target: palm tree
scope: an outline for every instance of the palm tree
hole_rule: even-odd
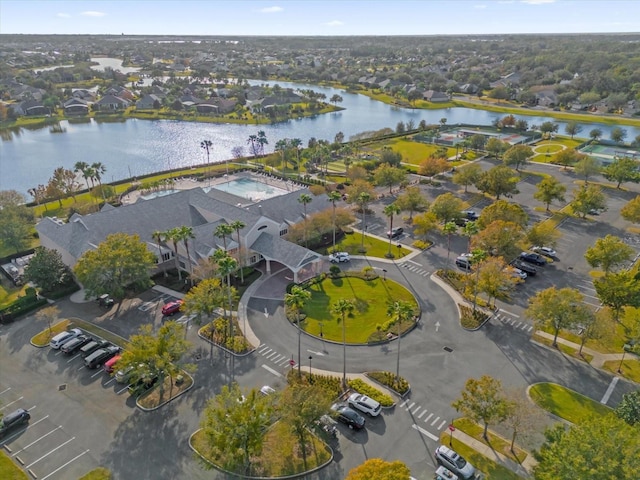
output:
[[[232,291],[230,281],[230,274],[237,269],[237,263],[235,259],[229,256],[226,251],[219,249],[214,252],[212,257],[216,261],[221,277],[227,276],[227,293],[229,314],[228,323],[228,332],[227,341],[231,340],[231,349],[234,350],[233,333],[233,306]],[[235,360],[235,356],[230,354],[232,366],[231,369],[231,374],[229,377],[229,384],[230,386],[234,378]],[[227,342],[227,349],[229,346]]]
[[[93,176],[98,182],[100,186],[101,187],[102,187],[101,182],[102,175],[107,172],[106,171],[106,167],[100,162],[96,162],[91,165]]]
[[[91,190],[90,189],[89,184],[89,178],[92,177],[91,167],[87,163],[82,161],[79,161],[75,163],[73,172],[77,173],[81,173],[81,175],[84,179],[87,186],[87,191]]]
[[[387,256],[389,258],[393,258],[391,251],[391,246],[393,234],[393,219],[394,215],[400,214],[401,210],[399,206],[395,203],[391,203],[384,207],[383,212],[390,219],[389,230],[389,248]]]
[[[275,146],[275,150],[276,152],[280,152],[281,156],[282,172],[284,176],[286,161],[286,149],[287,151],[289,145],[288,140],[289,139],[284,138],[286,139],[281,139],[276,142]]]
[[[217,226],[214,232],[214,236],[219,237],[217,238],[222,238],[223,242],[224,250],[227,251],[227,240],[226,240],[228,236],[232,235],[234,228],[228,224],[222,223]]]
[[[342,320],[342,324],[343,356],[343,380],[342,378],[343,387],[346,387],[346,316],[350,314],[355,309],[355,305],[352,301],[342,298],[335,302],[331,306],[331,311],[333,314],[340,315]]]
[[[333,253],[336,249],[336,204],[342,197],[338,191],[333,190],[329,193],[327,197],[328,201],[332,202],[333,212],[332,216],[333,230]]]
[[[291,292],[285,295],[284,299],[286,306],[295,311],[296,319],[296,323],[298,330],[298,375],[301,379],[301,335],[300,316],[300,312],[311,297],[311,292],[297,285],[296,285],[291,288]]]
[[[479,230],[477,223],[473,221],[468,221],[463,228],[463,235],[468,238],[468,244],[467,253],[470,253],[471,249],[471,240],[474,235],[478,234]]]
[[[238,247],[238,263],[240,268],[241,280],[241,284],[244,284],[243,271],[242,250],[241,241],[240,230],[246,227],[245,223],[239,220],[236,220],[230,224],[230,227],[234,229],[236,233],[237,237]]]
[[[457,229],[457,225],[453,222],[447,222],[442,226],[442,231],[447,237],[447,257],[446,270],[450,269],[449,268],[450,254],[451,246],[451,235],[456,233]]]
[[[302,140],[299,138],[294,138],[290,140],[290,146],[295,149],[296,155],[296,168],[299,173],[300,165],[300,159],[299,155],[300,153],[300,149],[302,145]]]
[[[402,301],[396,301],[389,304],[387,310],[387,315],[391,317],[395,317],[395,320],[398,324],[398,334],[397,332],[398,340],[397,365],[396,376],[396,381],[399,381],[400,375],[399,376],[400,356],[400,345],[402,329],[401,328],[402,322],[409,320],[414,314],[414,307],[410,302]]]
[[[475,284],[474,291],[473,312],[475,313],[477,304],[478,284],[479,280],[480,266],[483,261],[487,258],[487,252],[481,249],[477,248],[471,252],[470,262],[476,265],[476,279]]]
[[[251,151],[254,156],[254,158],[257,158],[259,151],[259,147],[257,141],[257,135],[250,135],[248,138],[247,143],[251,145]]]
[[[265,131],[259,130],[257,136],[257,142],[259,146],[259,147],[260,152],[263,156],[264,152],[265,145],[268,145],[268,142]]]
[[[187,258],[186,263],[190,277],[192,277],[192,264],[190,256],[189,247],[189,239],[195,239],[195,235],[192,227],[186,226],[182,226],[178,228],[180,240],[184,243]],[[192,283],[194,278],[191,278]]]
[[[171,241],[173,246],[175,263],[178,274],[179,280],[180,281],[182,280],[178,256],[178,242],[181,241],[180,234],[178,228],[173,228],[164,233],[167,239]]]
[[[364,245],[364,238],[366,225],[365,220],[366,210],[366,206],[371,199],[371,195],[367,192],[361,192],[358,196],[356,200],[358,204],[362,210],[362,225],[361,232],[362,230],[361,247],[361,252],[365,252]]]
[[[157,244],[159,255],[159,263],[164,263],[164,261],[161,248],[161,244],[167,240],[167,232],[157,231],[152,232],[152,238]],[[164,265],[162,269],[165,278],[167,278],[168,274]]]
[[[305,248],[308,248],[307,229],[307,204],[312,203],[312,198],[310,194],[302,193],[297,201],[303,205],[304,213],[304,232]]]
[[[208,140],[204,140],[200,142],[200,147],[206,151],[207,159],[207,169],[209,168],[210,158],[210,149],[212,146],[212,141]]]

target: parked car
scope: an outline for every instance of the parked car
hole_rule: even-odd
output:
[[[470,254],[462,254],[456,258],[455,263],[456,265],[464,270],[470,270],[471,268],[471,258]]]
[[[85,366],[90,369],[94,369],[101,365],[111,358],[116,355],[120,352],[120,348],[114,345],[110,345],[99,349],[95,351],[84,359]]]
[[[71,355],[75,353],[82,347],[94,339],[88,335],[82,334],[68,341],[61,346],[60,349],[63,353]]]
[[[363,394],[353,393],[348,399],[348,404],[356,409],[368,414],[373,417],[378,416],[381,411],[381,407],[380,403]]]
[[[133,374],[134,368],[133,366],[130,366],[124,369],[118,370],[114,376],[116,380],[117,383],[127,383]]]
[[[63,344],[81,335],[82,331],[79,329],[75,328],[68,331],[62,332],[54,336],[51,340],[49,344],[51,348],[56,349],[60,349]]]
[[[461,227],[465,227],[467,223],[473,221],[465,217],[457,217],[454,219],[454,223],[458,226]]]
[[[520,282],[524,281],[528,277],[527,273],[516,267],[510,266],[509,266],[504,269],[506,270],[510,275],[518,281]]]
[[[110,374],[114,371],[116,363],[121,359],[121,355],[117,354],[104,363],[103,368],[106,373]]]
[[[27,410],[20,408],[4,416],[0,422],[0,436],[17,427],[24,424],[28,423],[29,419],[31,418],[29,413]]]
[[[138,396],[152,388],[158,381],[159,379],[158,375],[152,375],[148,374],[143,376],[133,383],[128,387],[129,394],[133,396]]]
[[[435,476],[435,480],[459,480],[459,477],[445,467],[441,465],[436,469]]]
[[[403,234],[404,230],[402,227],[394,227],[392,230],[387,232],[387,237],[391,238],[395,238],[399,237]]]
[[[178,300],[172,301],[164,305],[162,309],[162,314],[165,316],[170,316],[180,311],[181,306],[183,305],[184,301],[180,299],[176,299]]]
[[[526,273],[530,277],[534,276],[537,274],[537,270],[534,266],[519,259],[514,259],[516,260],[512,261],[510,265]]]
[[[336,252],[330,255],[329,254],[329,258],[330,262],[335,263],[349,262],[350,260],[350,254],[347,252]]]
[[[461,456],[451,449],[442,445],[436,449],[435,454],[436,461],[440,464],[444,466],[455,474],[464,479],[470,479],[474,477],[475,473],[475,468]]]
[[[360,429],[364,428],[366,422],[364,417],[354,410],[343,403],[337,403],[331,406],[331,410],[334,412],[337,419],[339,421],[346,424],[349,428],[356,429]]]
[[[273,388],[267,385],[264,386],[260,388],[260,393],[263,395],[267,396],[272,394],[276,392],[277,391]]]
[[[100,339],[96,339],[86,344],[82,347],[81,346],[80,352],[83,357],[87,357],[98,349],[103,348],[109,345],[108,341]]]
[[[556,258],[556,251],[549,247],[541,246],[535,246],[531,248],[531,250],[542,255],[552,258]]]
[[[472,210],[465,210],[461,212],[464,217],[471,221],[475,221],[479,219],[479,214]]]
[[[519,255],[520,259],[526,262],[534,264],[540,266],[544,266],[547,262],[544,257],[538,254],[530,252],[523,252]]]

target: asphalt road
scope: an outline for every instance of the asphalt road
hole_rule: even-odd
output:
[[[248,321],[262,343],[253,354],[235,360],[231,369],[231,359],[196,337],[193,326],[187,333],[195,345],[187,360],[197,364],[194,389],[154,413],[141,412],[124,390],[104,374],[84,368],[80,359],[29,346],[29,338],[43,327],[30,317],[0,328],[0,406],[5,413],[19,407],[32,409],[29,429],[17,431],[0,441],[12,456],[40,479],[73,479],[99,464],[113,470],[116,479],[223,479],[225,475],[203,469],[186,444],[190,434],[196,430],[207,401],[232,379],[246,389],[267,384],[281,390],[291,357],[297,355],[297,333],[283,317],[281,282],[260,290],[248,303]],[[522,314],[529,296],[551,284],[577,286],[585,295],[585,302],[594,302],[584,252],[597,237],[610,233],[624,235],[625,223],[619,217],[619,209],[634,193],[609,191],[609,210],[596,218],[568,220],[559,227],[563,235],[558,247],[559,259],[519,289],[511,302],[498,304],[502,310],[477,333],[461,330],[453,301],[428,277],[447,262],[446,240],[435,236],[436,245],[411,260],[394,264],[353,259],[349,268],[359,269],[368,264],[379,270],[385,268],[387,277],[408,285],[419,299],[423,313],[417,328],[401,340],[400,374],[411,382],[411,393],[376,419],[368,419],[366,431],[354,432],[341,426],[335,462],[309,479],[342,479],[350,469],[373,457],[402,460],[411,468],[413,476],[420,480],[432,477],[435,466],[432,456],[438,437],[456,413],[450,406],[468,378],[487,374],[501,379],[507,387],[523,388],[538,381],[555,381],[597,400],[604,399],[612,383],[613,376],[530,342],[531,325]],[[124,304],[117,313],[101,311],[95,304],[73,304],[67,300],[58,302],[64,316],[78,316],[128,338],[140,325],[151,322],[157,327],[163,322],[159,310],[168,297],[149,292]],[[375,346],[350,346],[347,350],[347,371],[362,372],[373,369],[396,370],[397,342]],[[309,355],[314,368],[342,372],[342,346],[302,335],[302,366],[307,369]],[[521,201],[535,220],[544,215],[533,208],[538,204],[530,199],[536,176],[522,180],[519,195],[513,200]],[[383,206],[376,204],[367,229],[382,236],[387,228],[386,219],[379,211]],[[620,379],[609,392],[608,405],[615,405],[624,394],[638,387]],[[466,239],[457,236],[452,243],[451,257],[467,249]],[[570,187],[576,179],[552,167],[542,165]],[[432,199],[446,189],[423,186]],[[406,228],[402,243],[411,243],[410,228]],[[478,211],[489,202],[472,206]]]

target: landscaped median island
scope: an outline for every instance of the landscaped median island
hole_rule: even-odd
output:
[[[371,267],[366,267],[363,272],[349,271],[343,272],[338,269],[335,274],[323,274],[299,285],[310,293],[310,297],[299,313],[292,307],[287,307],[287,318],[293,323],[300,321],[300,327],[307,333],[327,341],[343,343],[343,333],[346,344],[368,344],[386,341],[397,337],[398,333],[403,334],[411,330],[415,325],[420,315],[419,305],[412,293],[403,286],[393,280],[380,278]],[[388,310],[398,303],[406,303],[409,307],[408,315],[400,315],[401,321],[399,326],[397,314]],[[333,308],[341,302],[347,302],[351,306],[341,314]]]
[[[553,383],[539,383],[532,385],[529,389],[529,396],[537,405],[560,418],[572,423],[578,423],[594,415],[603,416],[612,413],[612,409],[581,394],[560,385]]]

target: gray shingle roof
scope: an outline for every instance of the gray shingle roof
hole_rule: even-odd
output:
[[[250,247],[254,251],[258,252],[268,259],[274,260],[296,269],[316,259],[320,258],[319,254],[293,243],[263,232]]]

